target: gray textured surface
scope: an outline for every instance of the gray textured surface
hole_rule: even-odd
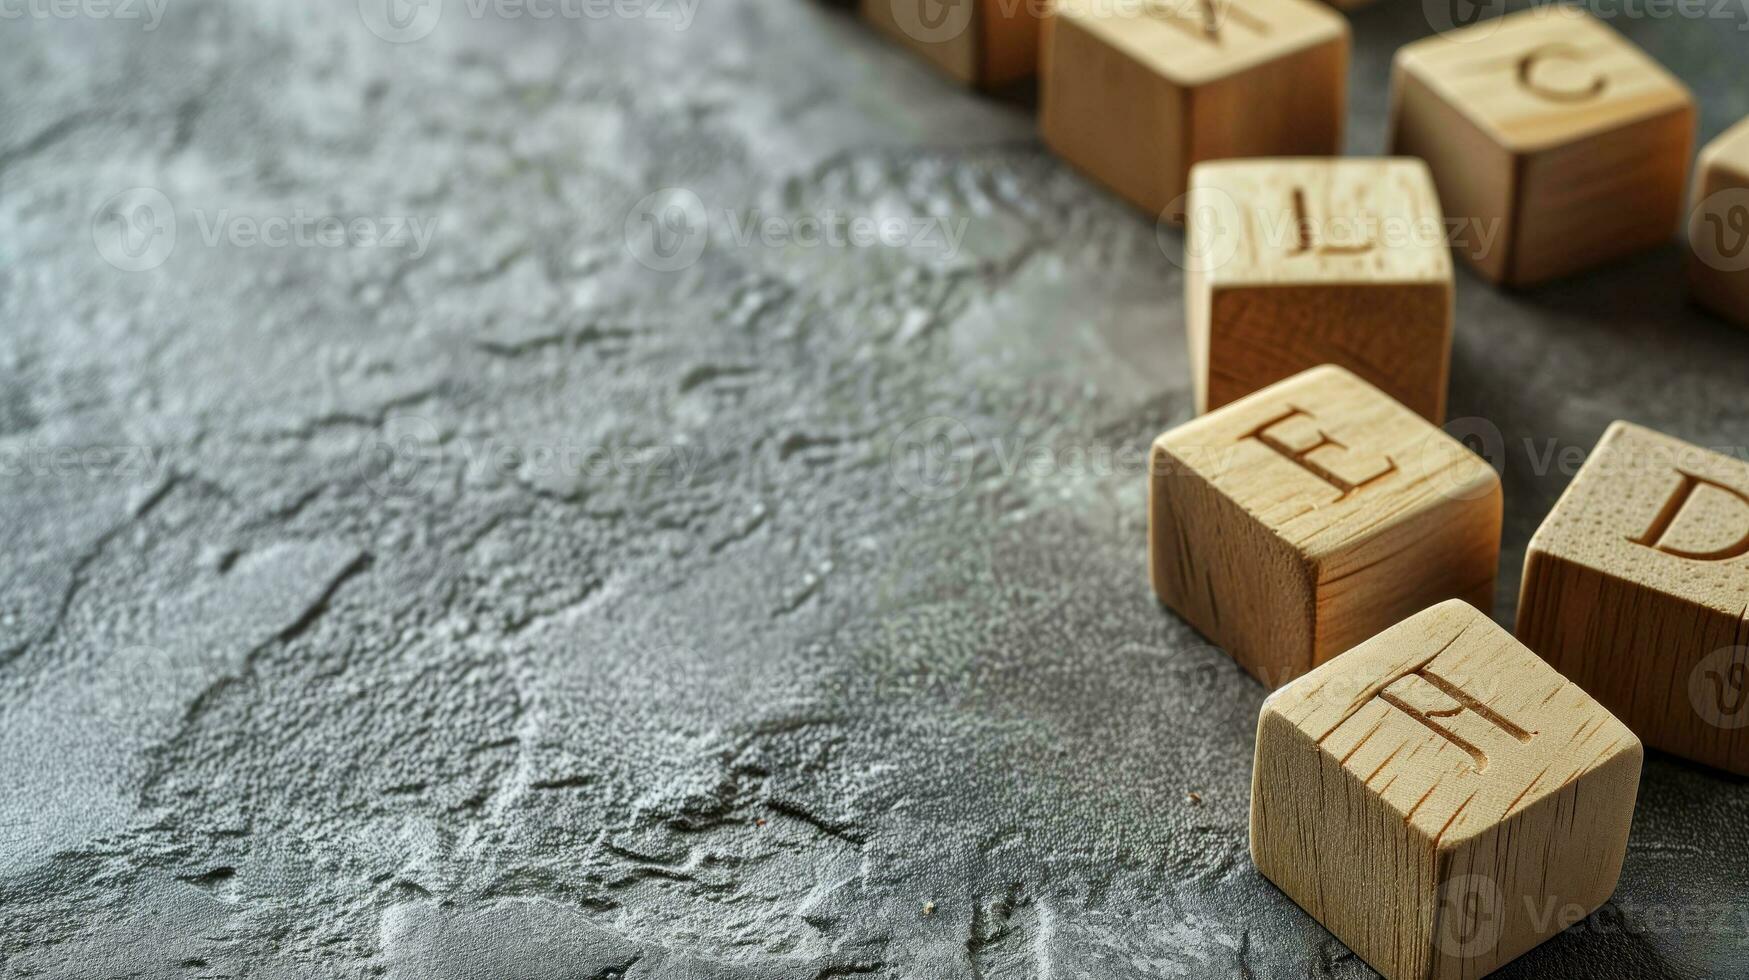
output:
[[[689,31],[646,21],[468,18],[456,0],[430,38],[397,47],[365,31],[356,4],[170,1],[156,30],[117,20],[0,20],[0,657],[0,974],[19,977],[796,978],[1360,977],[1370,972],[1251,869],[1245,845],[1252,725],[1263,692],[1152,600],[1144,576],[1141,447],[1190,413],[1178,276],[1143,220],[1043,153],[1023,106],[961,94],[831,10],[795,0],[706,0]],[[1618,416],[1721,447],[1749,441],[1749,336],[1684,308],[1675,247],[1591,277],[1512,296],[1462,278],[1452,415],[1486,417],[1503,432],[1510,501],[1499,614],[1509,623],[1525,542],[1567,479],[1534,463],[1550,447],[1584,449]],[[1619,894],[1607,910],[1504,971],[1510,977],[1739,977],[1749,974],[1749,784],[1653,756]],[[695,266],[665,275],[632,261],[622,229],[636,201],[670,185],[691,188],[715,213],[937,215],[968,222],[961,251],[742,247],[720,231]],[[1742,21],[1617,21],[1701,94],[1707,137],[1748,111]],[[435,220],[430,250],[207,245],[204,223],[302,213]],[[1427,30],[1418,4],[1391,0],[1358,16],[1353,151],[1379,150],[1389,52]],[[177,249],[156,269],[122,272],[102,260],[101,202],[138,185],[163,191],[178,216]],[[932,473],[894,465],[888,448],[914,422],[939,415],[961,442]]]

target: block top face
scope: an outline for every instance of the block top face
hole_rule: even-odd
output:
[[[1429,167],[1415,158],[1365,160],[1281,159],[1226,161],[1200,164],[1192,170],[1189,212],[1195,233],[1231,237],[1231,241],[1202,243],[1208,260],[1203,278],[1218,288],[1225,285],[1260,285],[1450,283],[1452,260],[1444,218]]]
[[[1175,470],[1202,478],[1316,565],[1320,578],[1336,577],[1369,552],[1362,547],[1418,516],[1453,503],[1500,496],[1500,481],[1492,468],[1437,427],[1345,369],[1328,365],[1307,371],[1216,410],[1160,436],[1154,445]]]
[[[1678,597],[1730,616],[1749,617],[1749,464],[1633,424],[1617,422],[1607,432],[1530,543],[1531,552],[1565,560]]]
[[[1636,775],[1644,752],[1638,738],[1608,711],[1472,606],[1455,600],[1428,609],[1334,659],[1272,695],[1263,706],[1263,716],[1283,719],[1358,779],[1442,851],[1450,849],[1516,815],[1588,773],[1611,764],[1632,765]]]
[[[1675,111],[1693,108],[1693,97],[1681,82],[1621,35],[1584,11],[1553,4],[1412,43],[1398,52],[1397,64],[1439,94],[1507,150],[1534,153]]]
[[[1223,78],[1300,51],[1349,36],[1347,20],[1324,5],[1310,0],[1155,0],[1058,0],[1054,15],[1072,21],[1169,81],[1189,87]]]
[[[1722,170],[1730,173],[1743,182],[1749,183],[1749,118],[1746,118],[1708,144],[1700,155],[1700,168],[1702,172],[1710,170]]]

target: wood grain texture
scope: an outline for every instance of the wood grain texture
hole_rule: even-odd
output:
[[[1690,279],[1693,296],[1703,306],[1740,325],[1749,326],[1749,117],[1710,143],[1701,153],[1697,170],[1689,230],[1691,245]]]
[[[965,85],[983,88],[997,88],[1035,76],[1038,68],[1040,23],[1045,0],[861,0],[859,7],[863,18],[889,37],[917,53],[934,66]]]
[[[1436,424],[1444,420],[1453,328],[1453,272],[1442,213],[1427,166],[1420,160],[1276,159],[1203,163],[1192,170],[1186,240],[1206,261],[1186,260],[1187,327],[1199,412],[1205,412],[1326,362],[1348,368]]]
[[[1258,869],[1386,978],[1473,978],[1487,975],[1601,905],[1614,891],[1625,855],[1643,757],[1642,744],[1625,725],[1473,607],[1453,600],[1415,615],[1272,695],[1263,706],[1258,729],[1251,815],[1251,850]]]
[[[1116,4],[1101,0],[1060,0],[1047,20],[1041,59],[1041,128],[1044,140],[1062,157],[1152,215],[1176,218],[1191,166],[1203,160],[1263,156],[1330,155],[1341,152],[1351,32],[1344,17],[1313,0],[1251,0],[1239,6],[1224,0],[1167,0]]]
[[[1539,8],[1410,44],[1397,53],[1393,76],[1391,151],[1428,160],[1447,215],[1480,221],[1499,232],[1491,248],[1476,240],[1457,250],[1489,280],[1528,285],[1570,274],[1667,242],[1680,221],[1696,121],[1695,101],[1681,82],[1608,26],[1580,10],[1558,6]]]
[[[1454,597],[1491,609],[1500,538],[1502,499],[1499,479],[1489,466],[1424,419],[1344,369],[1327,365],[1298,375],[1161,435],[1152,449],[1149,500],[1150,572],[1158,596],[1268,687],[1283,684],[1429,604]]]
[[[1522,641],[1611,709],[1650,746],[1742,774],[1749,774],[1749,470],[1748,464],[1634,425],[1614,424],[1529,544],[1516,630]]]

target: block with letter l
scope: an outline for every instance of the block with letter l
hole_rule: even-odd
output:
[[[1421,612],[1330,662],[1266,699],[1258,724],[1251,813],[1251,849],[1259,870],[1388,980],[1471,980],[1485,976],[1600,907],[1614,891],[1624,862],[1643,760],[1643,745],[1623,723],[1476,609],[1455,600]]]
[[[1347,370],[1327,365],[1306,371],[1174,429],[1157,438],[1150,457],[1149,518],[1150,572],[1156,595],[1267,686],[1279,686],[1432,603],[1459,597],[1484,610],[1492,608],[1502,517],[1502,490],[1495,470],[1435,426]]]
[[[1453,269],[1442,212],[1426,163],[1412,159],[1266,159],[1203,163],[1192,171],[1186,235],[1187,330],[1200,412],[1215,408],[1308,368],[1330,363],[1350,369],[1437,425],[1444,420],[1453,330]]]
[[[1516,627],[1522,641],[1620,717],[1649,746],[1749,776],[1749,463],[1620,421],[1611,427],[1533,538],[1527,556]]]

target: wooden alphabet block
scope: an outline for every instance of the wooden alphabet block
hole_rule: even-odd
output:
[[[1527,557],[1516,627],[1522,641],[1614,712],[1650,746],[1749,776],[1749,464],[1628,423],[1614,424],[1531,541]]]
[[[1392,153],[1423,157],[1430,164],[1446,214],[1474,223],[1458,250],[1486,279],[1509,284],[1531,284],[1572,273],[1670,241],[1679,224],[1696,122],[1694,99],[1679,81],[1611,28],[1577,8],[1554,4],[1409,44],[1397,53],[1393,78]]]
[[[1350,40],[1346,19],[1323,5],[1305,0],[1060,0],[1045,25],[1041,66],[1041,124],[1044,140],[1060,155],[1151,215],[1161,216],[1185,194],[1190,168],[1199,161],[1235,157],[1329,155],[1341,152]]]
[[[996,88],[1032,77],[1037,72],[1040,23],[1046,0],[860,0],[862,17],[890,38],[907,47],[950,76],[964,84],[982,88]]]
[[[1410,159],[1348,160],[1280,159],[1202,163],[1192,171],[1187,226],[1187,325],[1199,413],[1326,362],[1348,368],[1436,424],[1444,420],[1453,328],[1453,271],[1443,214],[1426,164]]]
[[[1641,742],[1603,707],[1523,647],[1485,615],[1462,602],[1448,602],[1415,615],[1272,695],[1263,706],[1257,734],[1251,817],[1251,847],[1256,867],[1387,980],[1469,980],[1489,974],[1602,905],[1615,890],[1625,855],[1643,757]]]
[[[1689,229],[1692,252],[1690,279],[1693,295],[1703,306],[1742,325],[1749,326],[1749,119],[1744,120],[1708,145],[1700,156]]]
[[[1485,610],[1492,606],[1502,519],[1502,487],[1493,469],[1442,431],[1343,368],[1326,366],[1302,373],[1167,432],[1156,440],[1151,453],[1149,521],[1151,579],[1158,596],[1268,687],[1281,685],[1433,602],[1460,597]]]

